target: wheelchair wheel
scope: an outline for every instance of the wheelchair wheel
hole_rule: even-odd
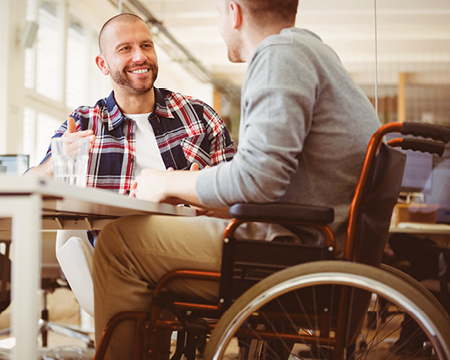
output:
[[[450,318],[440,305],[427,291],[411,278],[390,271],[361,264],[338,261],[322,261],[308,263],[288,268],[263,280],[251,288],[239,298],[221,318],[207,345],[204,358],[208,360],[227,359],[232,350],[230,345],[239,343],[241,359],[413,359],[450,359]],[[348,305],[346,310],[340,307],[339,303]]]
[[[418,289],[418,290],[422,291],[424,296],[428,297],[436,306],[442,309],[442,311],[446,312],[445,308],[437,298],[422,284],[406,273],[398,269],[391,266],[385,264],[381,264],[380,267],[381,269],[389,272],[407,282]]]

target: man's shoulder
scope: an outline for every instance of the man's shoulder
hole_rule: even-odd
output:
[[[255,69],[256,73],[261,71],[260,67],[266,70],[268,58],[271,64],[271,70],[278,68],[284,71],[285,66],[293,66],[292,59],[297,59],[295,65],[298,70],[301,66],[306,69],[314,68],[324,63],[328,65],[333,66],[340,62],[338,57],[335,51],[323,42],[319,36],[309,30],[294,27],[283,29],[280,34],[269,36],[259,43],[249,63],[249,69]]]
[[[286,51],[297,51],[303,48],[310,48],[323,47],[324,44],[319,36],[310,30],[293,27],[283,29],[279,34],[275,34],[267,37],[259,43],[253,55],[264,53],[276,54],[279,53],[281,58]]]
[[[208,104],[203,101],[190,95],[188,95],[173,91],[166,88],[156,88],[164,98],[168,106],[175,106],[177,107],[184,106],[188,104],[204,106]]]
[[[103,98],[99,100],[93,105],[82,105],[78,107],[74,110],[74,114],[78,114],[80,117],[87,118],[95,118],[100,119],[105,118],[107,119],[114,114],[108,114],[108,106],[107,102],[108,98]]]

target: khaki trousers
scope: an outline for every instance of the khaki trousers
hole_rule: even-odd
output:
[[[198,217],[150,216],[125,216],[109,224],[101,232],[94,253],[93,277],[94,283],[96,342],[98,343],[106,323],[117,312],[128,310],[148,310],[155,284],[167,272],[176,268],[188,268],[220,271],[223,233],[229,220],[202,216]],[[115,332],[106,358],[126,360],[133,358],[133,347],[134,331],[131,324],[123,324]],[[177,281],[171,289],[178,295],[211,300],[218,299],[218,283],[195,281]],[[293,235],[283,228],[262,226],[250,224],[240,228],[238,237],[245,238],[273,239],[277,235]]]

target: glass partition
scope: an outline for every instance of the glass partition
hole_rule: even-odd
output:
[[[424,122],[450,126],[450,3],[443,0],[417,1],[362,0],[354,1],[300,0],[297,25],[314,31],[335,50],[346,68],[377,109],[381,122],[404,121]]]

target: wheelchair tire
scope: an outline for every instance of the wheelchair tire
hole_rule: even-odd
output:
[[[416,280],[406,273],[398,269],[391,266],[385,264],[381,264],[380,267],[381,269],[389,272],[407,282],[410,283],[419,290],[423,292],[424,296],[428,297],[436,306],[436,307],[440,308],[443,313],[449,313],[445,309],[441,302],[421,283]]]
[[[413,279],[391,271],[360,264],[341,261],[319,261],[293,266],[277,273],[261,281],[246,292],[224,313],[207,344],[204,359],[209,360],[225,359],[233,338],[242,336],[242,330],[253,339],[253,345],[242,351],[247,359],[321,359],[341,358],[350,359],[385,359],[389,358],[402,359],[426,358],[439,359],[450,359],[450,318],[437,301]],[[337,316],[336,299],[343,286],[349,290],[349,302],[351,309],[359,307],[355,296],[366,295],[371,299],[369,307],[366,302],[362,304],[363,319],[348,319],[350,323],[354,320],[358,324],[352,336],[347,329],[343,335],[345,346],[342,357],[334,354],[335,349],[333,341],[335,325]],[[320,324],[313,319],[314,312],[319,312],[324,310],[329,312],[329,338],[318,337]],[[288,341],[280,335],[279,329],[292,334]],[[305,291],[312,295],[310,303],[306,304]],[[329,299],[318,295],[326,288]],[[264,334],[260,332],[261,326],[268,331]],[[252,344],[247,338],[242,344]],[[272,336],[267,338],[267,332],[271,332]],[[274,308],[280,309],[274,312]]]

